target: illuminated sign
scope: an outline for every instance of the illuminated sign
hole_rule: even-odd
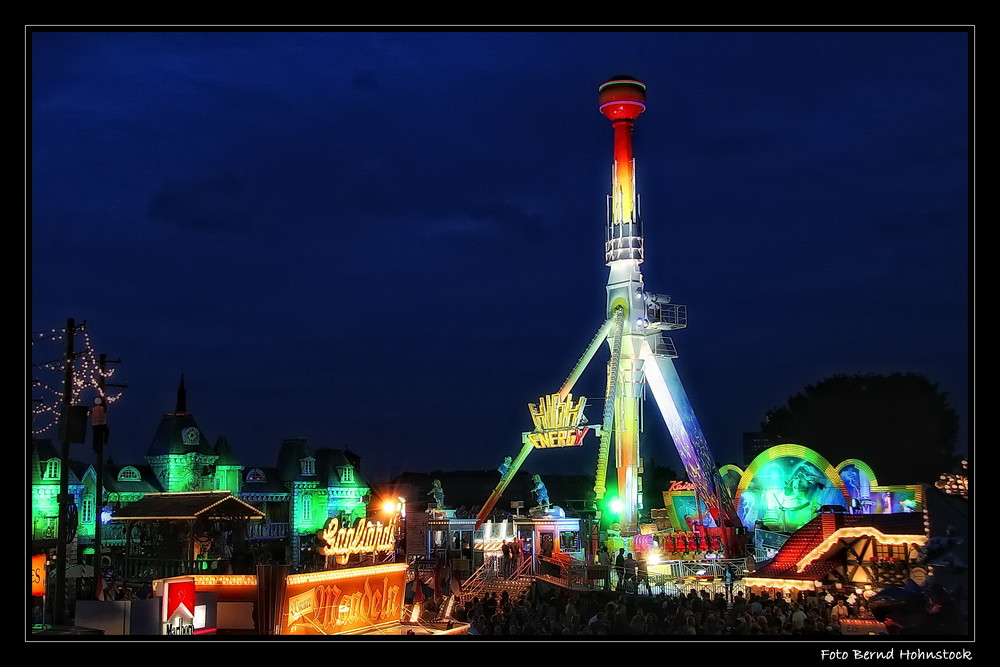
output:
[[[285,615],[282,626],[282,635],[323,635],[340,634],[401,621],[407,565],[403,563],[310,574],[306,576],[291,575],[286,581]]]
[[[586,405],[586,397],[581,397],[575,404],[571,393],[564,396],[557,393],[541,397],[538,404],[528,404],[535,427],[534,432],[525,435],[535,448],[544,448],[580,446],[589,429],[581,427],[584,416],[583,411]]]
[[[31,584],[31,594],[34,596],[44,596],[46,585],[46,556],[43,554],[32,556],[30,576]]]
[[[881,635],[887,633],[886,627],[883,623],[876,620],[858,619],[839,620],[841,635]]]
[[[189,635],[194,634],[194,624],[196,589],[194,577],[178,577],[169,579],[163,581],[162,606],[162,634],[167,635]]]
[[[670,482],[670,485],[667,492],[688,491],[696,491],[695,483],[683,481],[675,480]]]
[[[353,527],[341,526],[338,519],[334,517],[329,519],[325,528],[320,531],[320,537],[326,544],[318,549],[322,555],[329,556],[334,555],[345,556],[351,554],[391,551],[395,548],[395,541],[397,517],[393,516],[387,525],[382,526],[381,522],[374,524],[359,518]]]

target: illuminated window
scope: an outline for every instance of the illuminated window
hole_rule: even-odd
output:
[[[140,481],[140,475],[137,469],[131,466],[126,466],[118,473],[118,481]]]
[[[307,524],[312,521],[312,509],[311,496],[308,494],[302,494],[302,510],[301,514],[303,522]]]
[[[874,555],[876,559],[906,560],[908,551],[907,545],[903,544],[888,544],[876,543],[874,549]]]
[[[262,482],[266,482],[266,478],[262,470],[258,468],[254,468],[249,471],[247,475],[246,480],[248,483],[253,482],[259,483]]]
[[[576,550],[580,548],[579,535],[579,531],[560,531],[560,548],[567,550]]]
[[[57,459],[52,459],[47,462],[45,470],[43,474],[43,479],[48,480],[60,480],[60,461]]]
[[[93,522],[95,509],[94,496],[91,494],[86,494],[83,498],[81,504],[79,518],[81,523],[88,524]]]
[[[311,457],[301,459],[301,470],[303,475],[313,476],[316,474],[315,469],[315,459]]]
[[[353,467],[349,466],[344,466],[339,469],[340,471],[340,479],[341,483],[354,483]]]
[[[58,528],[57,519],[52,517],[47,517],[40,520],[38,532],[42,539],[56,539],[58,534]]]

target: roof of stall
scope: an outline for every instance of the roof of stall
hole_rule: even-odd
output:
[[[112,520],[196,519],[200,518],[217,519],[244,519],[255,520],[263,518],[264,512],[233,496],[227,491],[211,492],[159,493],[148,494],[141,499],[115,512]]]

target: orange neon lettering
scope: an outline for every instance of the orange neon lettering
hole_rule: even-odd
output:
[[[364,524],[362,519],[358,519],[353,527],[342,527],[335,516],[328,520],[327,526],[321,531],[321,538],[326,544],[320,548],[320,553],[324,556],[361,553],[369,553],[392,550],[395,546],[396,519],[394,516],[387,525],[369,523]]]

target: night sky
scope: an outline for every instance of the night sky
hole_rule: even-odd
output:
[[[531,421],[525,404],[557,390],[604,319],[607,268],[604,263],[605,196],[610,190],[612,128],[597,108],[597,88],[606,79],[627,73],[646,83],[648,105],[633,134],[644,227],[646,288],[688,306],[689,328],[673,333],[679,373],[718,463],[739,461],[742,432],[756,430],[768,409],[832,374],[919,372],[937,383],[963,418],[959,450],[968,447],[970,404],[970,32],[958,28],[921,31],[459,32],[168,32],[28,31],[27,325],[30,333],[84,321],[96,352],[120,361],[113,381],[129,385],[109,411],[110,454],[118,463],[141,463],[163,413],[172,412],[182,372],[190,410],[211,442],[224,435],[246,465],[274,466],[282,438],[303,435],[316,447],[346,447],[362,456],[362,474],[372,480],[406,471],[492,469],[518,450]],[[593,474],[597,438],[578,449],[532,453],[524,467],[532,471]],[[647,403],[644,457],[681,468],[651,398]],[[590,422],[600,422],[607,352],[602,350],[575,393],[591,397]]]

